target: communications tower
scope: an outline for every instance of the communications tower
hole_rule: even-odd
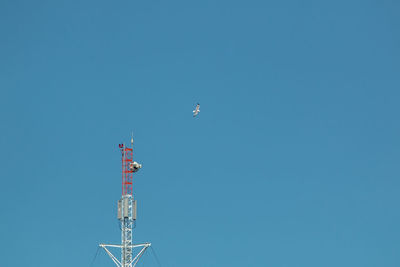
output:
[[[133,193],[133,174],[141,168],[141,164],[133,161],[133,135],[131,141],[131,146],[127,147],[124,143],[119,145],[122,156],[122,195],[120,200],[118,200],[118,208],[117,217],[120,222],[121,230],[121,244],[100,244],[99,246],[103,248],[115,264],[119,267],[134,267],[137,263],[148,247],[152,245],[149,243],[133,244],[132,232],[135,225],[136,217],[137,203]],[[110,248],[121,248],[121,259],[119,260],[110,250]]]

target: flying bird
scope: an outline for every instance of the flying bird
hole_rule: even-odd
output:
[[[193,111],[193,117],[195,117],[199,114],[200,110],[200,105],[198,102],[194,110]]]

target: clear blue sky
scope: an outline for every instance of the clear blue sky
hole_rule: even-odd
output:
[[[400,244],[400,140],[399,106],[400,98],[400,2],[395,0],[373,1],[366,0],[312,1],[160,0],[34,1],[2,0],[0,4],[0,158],[1,173],[0,200],[0,266],[64,267],[89,265],[100,242],[118,243],[121,239],[116,216],[116,205],[121,193],[121,179],[119,142],[129,142],[131,130],[136,137],[135,157],[144,167],[135,177],[135,192],[139,205],[137,227],[133,235],[136,242],[151,241],[164,267],[230,267],[249,266],[294,267],[398,267]],[[93,266],[114,266],[103,251]],[[201,113],[195,120],[190,113],[197,101],[201,103]],[[157,266],[150,253],[144,257],[142,266]]]

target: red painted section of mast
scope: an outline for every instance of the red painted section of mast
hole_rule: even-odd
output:
[[[132,195],[133,197],[133,171],[130,167],[130,165],[133,161],[133,148],[128,148],[123,145],[122,144],[122,148],[120,144],[120,147],[122,155],[122,195]]]

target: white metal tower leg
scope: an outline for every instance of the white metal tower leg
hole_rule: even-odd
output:
[[[103,244],[98,245],[103,248],[116,265],[118,267],[135,267],[136,265],[147,248],[151,246],[151,243],[142,243],[144,244],[139,244],[131,245],[126,248],[128,248],[132,251],[133,248],[137,248],[142,247],[142,248],[134,258],[124,266],[107,248],[108,247],[120,248],[122,252],[125,246],[121,245]]]
[[[131,267],[135,267],[141,257],[145,251],[151,244],[147,244],[149,245],[145,245],[136,256],[131,262],[129,266]]]
[[[108,250],[106,246],[107,246],[109,245],[100,244],[100,247],[102,247],[110,257],[117,266],[117,267],[121,267],[122,266],[118,259]],[[109,246],[112,247],[116,247],[114,246]]]

